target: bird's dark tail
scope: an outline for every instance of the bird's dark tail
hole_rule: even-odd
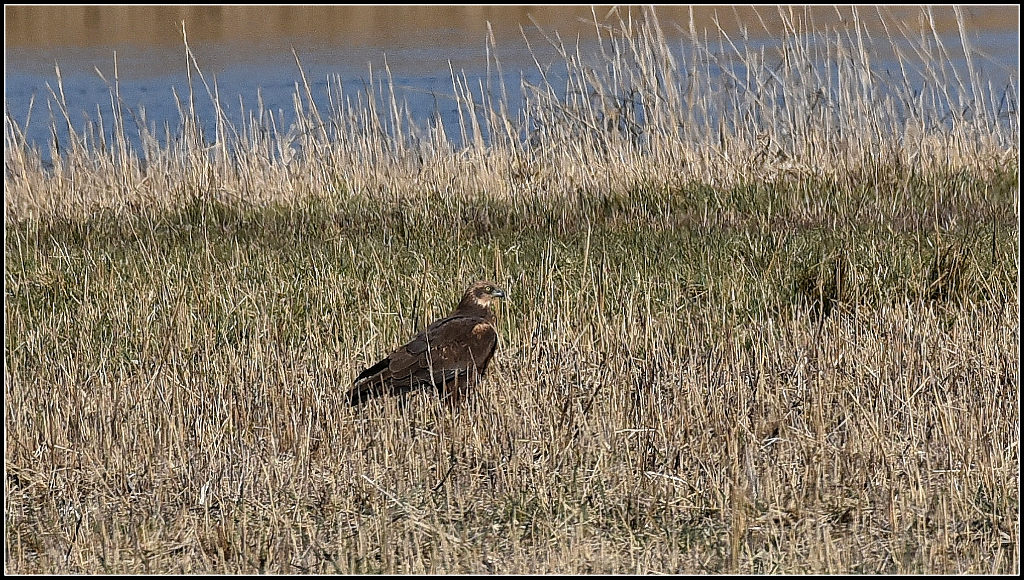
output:
[[[348,402],[352,405],[359,405],[369,400],[384,394],[386,381],[382,380],[378,375],[389,368],[390,358],[385,358],[371,367],[364,370],[355,380],[347,395]]]

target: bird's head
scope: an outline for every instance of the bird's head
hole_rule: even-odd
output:
[[[473,305],[485,308],[489,308],[496,299],[506,298],[506,294],[492,282],[486,281],[480,281],[473,284],[466,292],[459,306],[466,305]]]

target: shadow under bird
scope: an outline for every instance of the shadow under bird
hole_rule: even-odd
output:
[[[358,375],[348,395],[349,403],[357,405],[382,395],[400,395],[417,388],[432,386],[451,404],[463,399],[471,388],[481,379],[495,351],[498,337],[495,325],[495,315],[492,305],[495,300],[507,297],[493,282],[478,281],[467,290],[451,315],[433,322],[423,331],[385,358]]]

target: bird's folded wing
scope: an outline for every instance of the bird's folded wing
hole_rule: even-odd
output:
[[[409,383],[432,383],[436,385],[449,381],[459,375],[465,374],[477,365],[473,353],[477,342],[492,342],[497,338],[491,327],[489,332],[495,336],[481,336],[480,332],[474,332],[484,321],[476,317],[452,316],[435,322],[424,332],[413,338],[409,343],[392,353],[389,368],[396,384]]]

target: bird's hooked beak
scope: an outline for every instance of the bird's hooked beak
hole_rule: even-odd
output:
[[[505,292],[499,288],[494,288],[491,294],[493,297],[502,299],[506,299],[507,297]]]

